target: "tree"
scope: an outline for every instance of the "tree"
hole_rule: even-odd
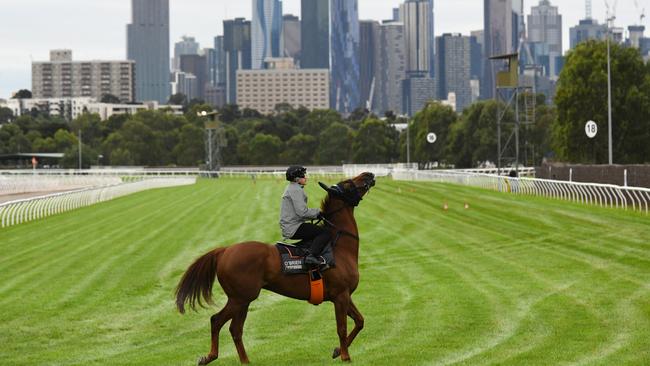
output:
[[[78,145],[76,145],[65,151],[64,156],[61,162],[62,167],[71,169],[79,167],[79,154]],[[93,149],[88,145],[82,144],[82,151],[81,158],[82,168],[85,169],[89,168],[93,165],[97,164],[98,159],[98,155],[97,151]]]
[[[14,118],[13,112],[10,108],[4,107],[0,107],[0,125],[2,124],[11,122]]]
[[[393,161],[397,158],[397,150],[398,134],[396,130],[390,126],[384,121],[371,117],[365,120],[361,125],[358,132],[355,137],[352,147],[354,160],[355,163],[389,163]]]
[[[308,135],[317,136],[334,122],[342,122],[341,117],[339,113],[330,109],[325,110],[314,110],[309,113],[304,120],[304,124],[301,130],[302,133]]]
[[[320,140],[316,155],[316,162],[319,164],[329,164],[336,165],[350,161],[351,155],[351,148],[354,138],[352,129],[340,122],[336,122],[332,124],[320,134],[319,139]]]
[[[120,104],[121,102],[121,100],[116,96],[112,94],[106,93],[108,94],[103,94],[100,101],[102,103],[116,104]]]
[[[179,142],[174,149],[174,154],[176,157],[176,162],[181,166],[197,166],[203,162],[205,157],[203,138],[204,133],[202,129],[192,124],[185,124],[181,129]]]
[[[29,140],[25,136],[20,128],[15,124],[8,124],[0,128],[0,153],[8,153],[31,152],[32,148]]]
[[[287,141],[285,150],[282,154],[282,162],[289,164],[296,164],[307,165],[312,164],[315,159],[316,151],[318,147],[318,141],[316,137],[302,134],[296,134]]]
[[[31,99],[32,97],[32,92],[29,90],[25,89],[21,89],[12,96],[12,99]]]
[[[552,127],[554,147],[559,159],[579,163],[608,163],[607,58],[607,47],[605,42],[599,41],[582,42],[567,55],[566,63],[560,75],[555,100],[558,116]],[[650,121],[647,117],[650,113],[650,66],[645,64],[637,49],[611,44],[611,50],[613,158],[616,163],[630,164],[648,162],[650,154]],[[598,136],[589,140],[584,131],[584,126],[588,120],[596,121],[599,127]]]
[[[451,107],[443,105],[438,102],[429,102],[425,107],[417,113],[409,126],[410,132],[412,154],[412,160],[424,164],[436,161],[444,163],[448,160],[446,154],[445,147],[448,137],[449,128],[457,119],[457,115]],[[427,135],[432,132],[436,134],[437,138],[436,143],[429,143],[427,140]],[[405,143],[401,149],[404,153],[401,158],[404,160],[406,148]]]
[[[279,160],[279,156],[283,147],[282,141],[276,136],[261,134],[256,134],[250,142],[249,147],[249,155],[250,163],[264,165],[277,164]]]
[[[179,105],[186,106],[188,103],[187,97],[185,94],[181,93],[177,93],[172,95],[171,95],[168,100],[168,104],[171,105]]]

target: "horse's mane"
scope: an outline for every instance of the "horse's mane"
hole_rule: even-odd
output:
[[[329,193],[327,193],[321,202],[321,212],[325,213],[328,212],[329,212],[329,208],[332,202],[331,201]]]

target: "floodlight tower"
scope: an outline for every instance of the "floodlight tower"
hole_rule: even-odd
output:
[[[222,166],[221,151],[223,147],[227,146],[227,141],[226,141],[223,127],[218,117],[219,113],[216,111],[211,112],[201,111],[196,114],[201,117],[209,117],[210,119],[205,122],[205,129],[206,133],[205,138],[207,170],[210,171],[219,171],[221,166]]]
[[[606,18],[607,24],[607,68],[608,90],[608,164],[611,165],[613,164],[612,137],[612,118],[611,95],[611,68],[610,49],[610,45],[611,31],[614,20],[616,19],[615,12],[617,1],[615,1],[613,10],[610,15],[610,9],[609,2],[605,0],[607,19]]]

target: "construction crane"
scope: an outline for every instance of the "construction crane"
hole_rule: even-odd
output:
[[[637,0],[634,0],[635,7],[638,14],[640,14],[639,16],[640,18],[638,26],[643,24],[643,19],[646,17],[645,12],[645,8],[641,9],[640,8],[640,7]]]
[[[374,94],[375,84],[375,79],[373,76],[370,88],[368,100],[366,102],[366,108],[368,111],[372,111]]]

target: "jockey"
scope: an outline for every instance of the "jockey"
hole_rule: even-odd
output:
[[[307,207],[307,197],[304,191],[304,187],[307,183],[306,168],[299,166],[290,166],[286,172],[286,179],[290,182],[283,194],[281,204],[280,226],[284,238],[309,240],[314,239],[309,248],[309,254],[305,259],[305,263],[313,265],[325,264],[325,259],[320,255],[325,247],[331,239],[329,231],[322,227],[305,221],[311,219],[316,219],[321,217],[320,209]]]

